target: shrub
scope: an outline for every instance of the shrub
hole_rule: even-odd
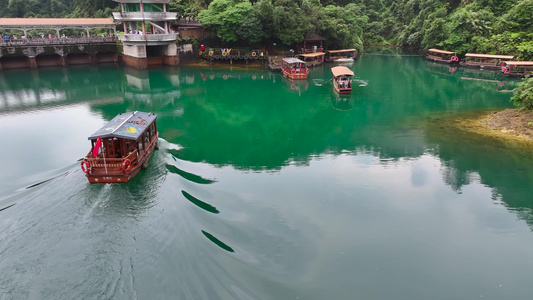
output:
[[[514,103],[515,106],[521,106],[528,110],[533,110],[533,77],[526,77],[523,81],[518,84],[514,91],[514,95],[511,99]]]

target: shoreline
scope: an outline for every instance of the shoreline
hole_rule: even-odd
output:
[[[448,125],[460,130],[483,136],[501,141],[505,145],[513,147],[517,146],[521,148],[525,147],[533,149],[533,111],[529,111],[519,108],[512,108],[496,111],[488,111],[482,112],[473,116],[461,119],[455,118],[449,120]]]

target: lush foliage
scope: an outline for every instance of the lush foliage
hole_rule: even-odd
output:
[[[518,87],[514,89],[514,95],[511,99],[516,106],[520,106],[526,108],[524,109],[533,110],[533,77],[525,79],[516,86]]]
[[[361,50],[364,45],[394,45],[423,50],[433,47],[465,53],[470,52],[517,55],[520,60],[533,60],[533,0],[174,0],[169,5],[170,11],[178,11],[181,17],[198,18],[206,28],[210,29],[222,42],[229,43],[249,44],[262,43],[267,44],[278,43],[289,47],[300,43],[306,35],[316,33],[326,38],[325,48],[355,47]],[[109,17],[112,11],[117,9],[118,3],[111,0],[0,0],[0,17]]]

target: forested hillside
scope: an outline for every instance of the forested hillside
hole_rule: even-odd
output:
[[[343,48],[354,47],[361,49],[369,45],[396,45],[423,50],[432,47],[437,47],[462,53],[469,52],[508,54],[518,55],[519,59],[533,60],[533,0],[264,0],[175,0],[170,5],[171,11],[178,11],[181,16],[197,17],[206,28],[212,29],[215,35],[227,44],[236,43],[240,44],[277,43],[281,45],[291,46],[302,41],[307,34],[316,33],[326,38],[326,48]],[[109,17],[112,11],[117,9],[118,3],[111,0],[0,0],[0,17]]]

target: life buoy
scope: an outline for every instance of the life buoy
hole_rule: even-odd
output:
[[[226,80],[228,79],[228,76],[227,75],[223,75],[223,79]]]
[[[256,56],[256,52],[255,51],[250,54],[254,57]]]
[[[295,69],[291,69],[291,74],[295,74],[296,72],[296,70]]]
[[[508,71],[509,70],[505,67],[502,67],[501,71],[503,72],[501,73],[507,73]]]
[[[199,51],[199,55],[202,55],[202,51]]]
[[[451,61],[457,62],[459,60],[457,56],[456,55],[451,57]]]
[[[82,160],[81,165],[81,169],[84,173],[88,173],[90,168],[89,163],[88,164],[87,160]]]
[[[210,51],[209,52],[209,56],[213,56],[214,52],[212,50]]]
[[[227,54],[227,52],[222,52],[222,56],[226,56]]]
[[[131,167],[131,163],[129,159],[125,159],[122,165],[122,168],[124,172],[125,172],[129,171]]]

